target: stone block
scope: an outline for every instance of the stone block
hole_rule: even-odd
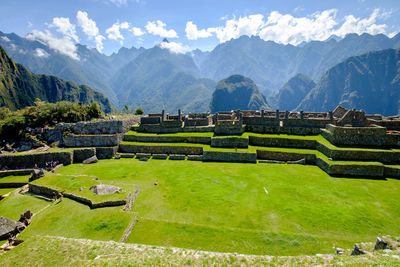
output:
[[[185,160],[186,156],[184,155],[175,154],[171,154],[169,157],[170,160]]]

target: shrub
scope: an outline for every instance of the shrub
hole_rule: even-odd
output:
[[[143,115],[144,113],[144,109],[143,111],[142,107],[138,107],[135,112],[135,115]]]

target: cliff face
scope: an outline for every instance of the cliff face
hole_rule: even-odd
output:
[[[301,102],[296,109],[298,110],[317,111],[323,111],[332,110],[338,105],[348,108],[364,109],[368,114],[380,113],[387,116],[399,114],[400,103],[400,50],[389,49],[381,51],[372,52],[359,56],[350,58],[339,64],[327,71],[320,81]]]
[[[0,46],[0,105],[8,107],[13,110],[23,108],[23,107],[33,105],[36,98],[49,102],[68,101],[85,103],[85,104],[97,101],[103,111],[107,113],[113,110],[112,104],[103,94],[99,93],[84,85],[80,86],[74,83],[53,76],[32,74],[28,69],[21,65],[14,62],[6,53],[4,49]]]
[[[296,108],[303,98],[313,89],[315,85],[314,81],[306,75],[302,74],[298,74],[292,78],[281,88],[276,96],[271,98],[274,103],[275,103],[275,107],[281,110],[288,110],[290,111]]]
[[[258,89],[255,83],[250,79],[241,75],[233,75],[218,82],[215,90],[212,96],[212,99],[210,105],[211,112],[213,113],[221,111],[227,111],[239,109],[244,110],[251,110],[270,109],[264,96]]]

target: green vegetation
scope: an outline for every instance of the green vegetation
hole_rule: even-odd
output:
[[[0,188],[0,196],[3,196],[17,189],[15,188]]]
[[[20,176],[12,176],[0,177],[0,184],[3,183],[28,183],[28,181],[31,175],[24,175]]]
[[[107,113],[113,112],[113,107],[109,100],[102,94],[97,92],[85,85],[78,85],[72,82],[63,80],[54,76],[44,75],[39,75],[32,73],[26,68],[20,64],[16,64],[7,54],[4,49],[0,45],[0,68],[2,71],[0,74],[0,104],[14,110],[33,105],[36,97],[46,101],[54,103],[60,101],[69,101],[77,103],[83,103],[88,104],[97,102],[103,111]]]
[[[62,175],[76,175],[77,173],[99,177],[100,181],[140,185],[140,193],[133,207],[133,211],[139,212],[139,219],[129,237],[128,242],[181,247],[206,250],[260,254],[289,255],[324,253],[332,252],[332,246],[351,248],[353,243],[374,240],[377,235],[388,234],[397,234],[400,230],[397,219],[400,215],[400,182],[396,180],[385,180],[341,179],[331,177],[315,166],[290,165],[270,164],[252,164],[210,163],[183,161],[161,161],[151,160],[146,162],[130,159],[104,160],[92,165],[72,165],[62,168],[58,173]],[[82,210],[89,211],[86,206],[70,201],[64,201],[50,214],[46,211],[40,214],[40,218],[24,236],[44,235],[46,223],[54,226],[49,234],[73,237],[92,238],[100,235],[96,232],[87,228],[86,224],[97,222],[103,208],[90,221]],[[57,224],[68,225],[62,220],[51,222],[50,218],[58,215],[63,218],[73,215],[74,220],[68,221],[76,232],[73,234]],[[78,225],[86,231],[77,233]],[[121,208],[106,208],[117,212]],[[57,208],[64,204],[67,210]],[[268,190],[268,194],[264,191],[264,187]]]
[[[132,184],[121,183],[112,181],[103,181],[98,179],[94,176],[81,175],[77,175],[78,173],[75,175],[68,175],[50,174],[40,179],[36,180],[32,183],[37,185],[44,186],[60,191],[73,194],[79,196],[87,198],[96,203],[105,201],[126,199],[129,193],[134,193],[136,189],[136,185]],[[93,193],[90,189],[90,187],[99,184],[111,184],[122,188],[122,192],[109,195],[97,195]]]
[[[23,134],[26,127],[42,127],[46,125],[54,125],[60,122],[74,122],[91,120],[97,118],[99,118],[103,116],[98,104],[95,102],[89,105],[87,105],[63,101],[55,103],[45,103],[36,98],[35,106],[30,106],[18,111],[12,112],[7,107],[0,107],[0,138],[7,139],[21,137]]]
[[[199,251],[141,245],[123,244],[116,245],[112,242],[106,242],[70,239],[51,237],[35,236],[3,255],[0,255],[0,261],[6,266],[60,266],[79,266],[83,265],[92,266],[212,266],[324,266],[397,266],[399,261],[396,257],[400,255],[399,250],[389,254],[381,251],[376,251],[368,255],[358,257],[348,256],[351,252],[347,250],[343,256],[297,256],[291,257],[269,256],[256,256],[225,254],[216,253],[211,254]],[[368,244],[368,248],[372,251],[372,244]]]
[[[0,215],[8,218],[14,220],[18,220],[23,212],[28,209],[34,213],[38,212],[43,208],[49,204],[49,202],[44,200],[26,195],[22,195],[16,192],[11,194],[4,199],[0,201]]]
[[[121,237],[125,229],[133,218],[134,213],[121,211],[121,207],[112,207],[96,209],[91,210],[88,206],[81,204],[69,199],[64,198],[61,202],[53,203],[33,218],[32,223],[20,236],[21,239],[26,239],[38,235],[51,235],[75,238],[87,238],[97,240],[109,240],[118,241]]]

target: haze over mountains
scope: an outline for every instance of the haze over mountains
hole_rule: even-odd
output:
[[[115,106],[120,108],[126,104],[133,109],[141,105],[147,113],[158,112],[163,108],[173,114],[179,107],[185,112],[196,112],[207,111],[216,82],[234,74],[240,74],[250,78],[265,96],[270,96],[271,108],[281,107],[294,110],[309,91],[313,82],[318,82],[326,71],[350,57],[361,55],[368,52],[400,47],[400,33],[391,38],[384,35],[350,34],[340,40],[333,37],[325,41],[314,41],[297,46],[279,44],[271,41],[264,41],[258,37],[245,36],[222,43],[209,52],[197,50],[184,54],[177,54],[159,45],[149,48],[121,48],[118,52],[108,56],[98,53],[96,49],[78,45],[77,53],[79,60],[73,59],[54,50],[40,42],[20,37],[14,34],[5,34],[0,31],[0,45],[4,47],[11,57],[34,72],[50,74],[82,84],[86,84],[96,90],[105,94]],[[293,87],[289,89],[291,82],[287,82],[294,76],[298,83],[309,83],[301,89]],[[278,89],[285,86],[289,94],[285,97],[281,92],[282,106],[277,99]],[[322,111],[329,106],[318,103],[312,108]],[[311,104],[302,104],[299,108],[309,111]],[[351,101],[348,103],[357,104],[358,102]],[[300,73],[306,76],[295,76]]]

